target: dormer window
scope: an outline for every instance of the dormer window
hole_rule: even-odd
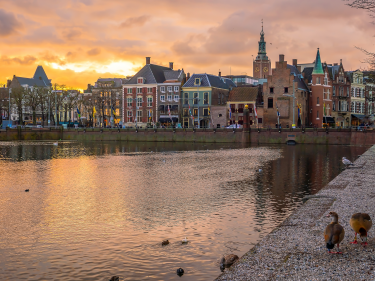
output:
[[[195,78],[194,86],[195,85],[199,85],[197,86],[201,85],[201,79],[199,78]]]
[[[138,79],[137,77],[137,84],[144,84],[144,78],[143,77],[139,77]]]

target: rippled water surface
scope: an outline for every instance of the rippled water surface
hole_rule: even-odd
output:
[[[181,280],[212,280],[221,273],[217,262],[224,253],[233,253],[241,256],[289,215],[301,202],[303,196],[317,192],[343,169],[340,160],[343,155],[352,160],[365,151],[367,147],[341,146],[273,146],[245,147],[228,144],[125,143],[84,143],[64,142],[55,147],[50,142],[0,142],[0,280],[107,280],[114,275],[120,276],[122,280],[177,280],[176,269],[182,267],[186,271]],[[163,239],[169,239],[170,245],[160,246]],[[188,245],[180,242],[185,236],[189,241]]]

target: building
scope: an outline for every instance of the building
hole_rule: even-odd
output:
[[[351,126],[357,126],[363,122],[366,116],[366,86],[364,80],[363,72],[359,70],[354,71],[348,71],[347,75],[351,83],[351,101],[350,105],[351,119]]]
[[[267,78],[268,75],[271,75],[271,62],[268,57],[266,51],[266,43],[264,40],[263,23],[262,24],[262,30],[260,34],[260,40],[258,43],[258,54],[256,58],[253,62],[253,77],[256,79],[262,79]]]
[[[309,94],[309,90],[298,67],[296,58],[293,61],[293,65],[289,65],[284,59],[284,55],[280,54],[278,63],[276,61],[276,68],[272,70],[272,75],[268,75],[267,82],[263,83],[263,98],[264,102],[263,113],[263,127],[268,126],[274,126],[279,124],[283,127],[302,126],[306,126],[308,123],[308,108],[309,102],[308,98]]]
[[[173,62],[170,62],[168,67],[156,65],[150,63],[150,57],[146,57],[146,65],[128,81],[123,86],[123,123],[127,126],[135,126],[144,127],[158,122],[165,125],[173,123],[177,123],[181,122],[180,115],[180,99],[181,87],[186,80],[186,76],[183,69],[173,70]]]
[[[226,78],[209,74],[193,74],[182,87],[182,95],[181,99],[183,112],[182,113],[182,125],[186,128],[190,128],[194,127],[199,128],[208,128],[213,127],[218,128],[227,126],[227,106],[226,106],[229,95],[229,91],[236,86],[231,79]]]
[[[258,79],[256,79],[253,77],[246,75],[228,75],[226,76],[222,76],[224,77],[232,80],[236,85],[236,86],[249,85],[257,85],[258,83]],[[219,76],[221,76],[220,74]]]
[[[366,85],[366,89],[365,87],[367,94],[366,93],[367,106],[367,112],[368,122],[373,123],[375,122],[375,89],[374,72],[370,72],[366,71],[365,73],[364,71],[364,78]]]
[[[257,113],[258,119],[256,117],[255,110],[258,96],[262,94],[259,86],[240,86],[234,88],[230,91],[227,105],[228,113],[228,125],[233,124],[238,124],[243,125],[243,121],[244,119],[243,114],[243,110],[247,104],[248,105],[249,111],[249,116],[250,126],[254,125],[262,127],[263,123],[262,118],[263,117],[258,114]],[[259,112],[259,108],[256,110]]]
[[[332,110],[333,106],[332,99],[332,80],[327,65],[323,65],[321,62],[320,52],[318,47],[315,62],[313,68],[309,67],[305,67],[303,71],[303,76],[307,84],[310,91],[309,100],[309,125],[314,127],[321,128],[327,126],[335,127],[335,121],[332,115]]]
[[[342,60],[340,60],[340,64],[327,65],[328,70],[330,77],[332,81],[332,117],[334,118],[336,127],[340,127],[343,128],[351,126],[350,99],[350,93],[351,85],[350,80],[345,73],[344,66],[343,68]]]

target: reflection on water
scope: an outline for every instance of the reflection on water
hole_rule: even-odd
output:
[[[337,175],[342,167],[339,161],[343,155],[352,160],[365,151],[365,147],[337,146],[272,146],[248,148],[229,144],[123,143],[60,143],[57,147],[47,142],[39,143],[0,143],[0,204],[0,254],[0,280],[107,280],[113,275],[118,275],[124,280],[176,280],[176,268],[183,267],[186,273],[181,278],[187,280],[211,280],[220,273],[218,261],[222,254],[231,253],[242,255],[300,205],[303,195],[315,193]],[[160,242],[169,238],[170,244],[162,247]],[[183,237],[188,237],[189,244],[180,243]],[[31,189],[29,193],[23,192],[27,188]]]

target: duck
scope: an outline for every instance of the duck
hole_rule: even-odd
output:
[[[368,245],[367,240],[367,234],[370,229],[371,229],[372,225],[372,221],[369,215],[365,213],[356,213],[354,214],[353,214],[350,220],[350,225],[355,232],[355,237],[353,242],[349,242],[352,244],[358,244],[357,239],[357,233],[359,233],[361,238],[363,242],[361,244],[362,246],[366,246]]]
[[[168,245],[170,243],[169,240],[163,240],[162,242],[162,246]]]
[[[339,245],[340,243],[343,239],[345,235],[345,232],[343,228],[338,222],[338,214],[335,212],[331,212],[326,216],[328,217],[332,217],[333,219],[331,223],[327,226],[324,232],[324,236],[326,244],[327,249],[329,254],[342,254],[342,252],[340,252]],[[337,252],[333,252],[331,251],[334,247],[335,244],[337,244],[337,248],[338,250]]]
[[[29,189],[26,189],[25,192],[29,192]]]
[[[177,270],[177,274],[178,276],[182,276],[184,274],[184,270],[182,268],[178,268]]]
[[[115,276],[111,277],[112,278],[108,281],[119,281],[119,279],[120,281],[119,276]]]
[[[187,237],[186,236],[183,240],[182,238],[182,243],[188,243]]]
[[[220,261],[220,266],[223,267],[228,267],[230,266],[240,258],[236,255],[232,254],[228,254],[228,255],[223,256],[221,260]]]

